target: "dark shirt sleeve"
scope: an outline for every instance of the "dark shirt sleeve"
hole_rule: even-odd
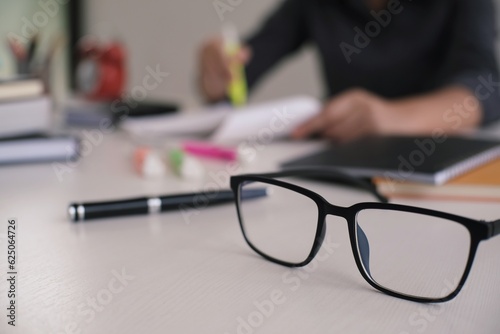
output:
[[[455,10],[451,38],[451,46],[438,86],[453,85],[461,85],[471,90],[482,104],[483,114],[483,125],[500,118],[500,93],[498,68],[495,56],[496,24],[495,19],[495,13],[492,0],[457,0]]]
[[[273,66],[288,55],[290,55],[301,47],[307,39],[307,35],[303,0],[285,0],[265,21],[261,28],[252,36],[246,40],[252,51],[252,57],[249,63],[246,67],[247,82],[250,89],[255,86],[258,80]]]

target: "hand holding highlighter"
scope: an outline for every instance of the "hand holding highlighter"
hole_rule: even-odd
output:
[[[223,32],[224,51],[232,60],[230,66],[231,80],[228,87],[227,94],[233,106],[236,107],[245,105],[247,101],[247,86],[244,65],[238,62],[235,57],[240,50],[241,46],[236,29],[231,25],[224,25]]]

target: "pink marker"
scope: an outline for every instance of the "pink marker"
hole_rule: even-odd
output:
[[[196,156],[216,159],[233,161],[238,160],[238,152],[236,148],[223,147],[208,143],[202,142],[189,141],[182,144],[182,148],[185,152]]]

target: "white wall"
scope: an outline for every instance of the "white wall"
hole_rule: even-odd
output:
[[[212,0],[87,0],[87,31],[106,38],[114,37],[122,39],[129,48],[130,58],[129,66],[130,74],[129,89],[141,83],[147,66],[161,65],[161,69],[170,72],[170,76],[163,85],[151,93],[151,97],[157,99],[171,99],[180,101],[189,106],[199,102],[195,86],[196,62],[196,55],[198,47],[203,39],[219,31],[222,24]],[[312,50],[305,50],[301,55],[288,61],[264,81],[252,97],[253,101],[300,93],[306,93],[316,96],[321,96],[323,91],[315,54]],[[215,0],[227,3],[240,4],[234,7],[232,11],[225,13],[224,19],[235,24],[243,35],[252,31],[269,11],[282,0]],[[497,12],[500,16],[500,0],[496,0]]]
[[[140,85],[147,66],[155,67],[159,63],[161,69],[171,73],[166,81],[149,95],[154,99],[177,100],[188,106],[198,103],[199,99],[195,83],[197,50],[202,40],[208,36],[218,33],[223,23],[213,5],[213,0],[170,0],[166,1],[156,0],[87,0],[87,32],[105,38],[118,38],[124,41],[129,51],[129,69],[130,73],[129,90],[135,85]],[[251,99],[260,100],[300,93],[307,93],[321,97],[322,90],[316,68],[315,55],[312,50],[306,50],[301,56],[286,63],[264,82],[255,93]],[[280,0],[221,0],[227,3],[241,3],[223,15],[224,22],[232,22],[243,35],[255,29],[263,18]]]

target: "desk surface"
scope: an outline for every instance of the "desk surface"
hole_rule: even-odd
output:
[[[217,175],[223,180],[229,167],[223,164],[209,167],[214,174],[203,181],[187,182],[171,176],[158,180],[143,179],[133,172],[130,161],[134,145],[123,133],[108,135],[59,181],[51,165],[12,166],[0,169],[0,268],[2,278],[6,272],[6,220],[12,217],[18,218],[19,269],[17,328],[6,325],[7,284],[5,279],[0,280],[1,333],[228,333],[500,333],[500,287],[500,238],[481,243],[467,285],[455,300],[444,304],[425,305],[389,297],[371,288],[358,273],[352,256],[345,222],[332,219],[328,226],[328,244],[323,247],[327,259],[316,266],[291,272],[298,280],[294,290],[282,277],[291,270],[261,259],[245,244],[238,225],[234,205],[219,206],[185,214],[174,212],[157,215],[110,219],[75,225],[68,222],[65,212],[68,202],[124,198],[132,196],[199,190]],[[277,167],[277,162],[319,147],[320,143],[295,142],[274,144],[260,148],[256,161],[241,170],[247,171],[268,171]],[[499,204],[410,201],[403,201],[408,204],[432,208],[480,219],[496,219],[500,217]],[[356,192],[344,191],[340,201],[361,201]],[[267,302],[273,298],[280,301],[271,307]]]

